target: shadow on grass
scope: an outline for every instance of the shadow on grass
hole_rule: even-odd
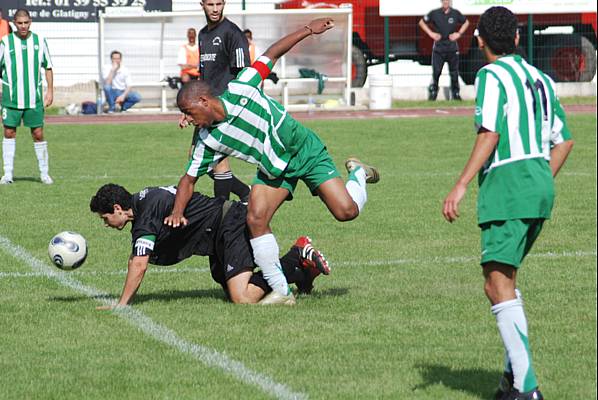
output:
[[[502,372],[479,369],[454,369],[447,366],[435,364],[420,364],[415,367],[421,374],[424,383],[415,386],[412,390],[420,390],[435,385],[441,385],[457,391],[467,392],[481,399],[492,399]]]
[[[41,183],[41,181],[39,177],[13,177],[13,182],[21,182],[19,181],[28,182],[32,182]]]
[[[160,292],[141,294],[137,294],[134,299],[133,303],[137,304],[149,301],[160,301],[164,302],[171,301],[175,301],[180,299],[193,298],[209,298],[218,299],[224,301],[228,301],[224,293],[221,289],[204,289],[183,291],[169,290]],[[72,302],[85,301],[90,298],[87,296],[58,296],[54,297],[50,297],[48,301],[65,302]],[[105,300],[106,296],[94,296],[91,298],[98,300]],[[118,299],[119,295],[114,295],[110,298]]]
[[[349,291],[348,288],[330,288],[322,290],[320,290],[316,288],[311,294],[308,295],[311,297],[317,298],[330,297],[336,297],[343,296],[347,295]]]

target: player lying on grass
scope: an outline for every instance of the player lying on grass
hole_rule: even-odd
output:
[[[174,229],[163,223],[165,217],[170,214],[175,199],[176,187],[161,187],[147,188],[133,195],[120,185],[106,184],[100,188],[90,201],[90,209],[102,218],[106,226],[121,230],[131,221],[132,249],[128,264],[128,270],[123,290],[118,305],[130,304],[140,285],[149,264],[162,265],[173,265],[194,255],[209,256],[212,278],[222,286],[228,298],[235,303],[257,303],[271,290],[261,273],[255,272],[246,223],[246,206],[242,203],[226,201],[222,198],[212,198],[194,192],[185,211],[188,222],[184,228]],[[323,255],[313,247],[309,238],[302,235],[280,261],[284,273],[288,282],[296,284],[300,293],[311,293],[313,281],[320,273],[327,274],[331,271]],[[97,309],[111,309],[108,305]],[[262,300],[261,304],[272,304]],[[287,301],[283,303],[293,305]]]
[[[201,81],[188,82],[178,93],[177,102],[179,108],[185,115],[185,121],[201,128],[191,160],[188,164],[186,174],[180,179],[172,214],[165,219],[166,224],[175,228],[188,224],[188,216],[184,214],[186,206],[193,194],[194,186],[199,177],[206,174],[223,158],[230,155],[258,165],[258,172],[253,181],[249,199],[247,221],[255,262],[261,269],[272,290],[271,297],[284,297],[290,300],[293,296],[283,275],[280,271],[278,245],[270,227],[270,222],[274,214],[284,201],[291,198],[298,181],[302,180],[306,183],[313,195],[318,195],[338,221],[352,220],[359,215],[367,200],[366,183],[375,183],[380,179],[377,170],[353,158],[344,163],[349,173],[348,183],[344,183],[326,147],[316,134],[293,119],[281,105],[260,90],[261,83],[270,73],[275,62],[300,41],[314,34],[321,34],[334,26],[332,19],[324,18],[314,21],[276,42],[250,67],[242,70],[221,96],[214,96],[206,83]]]

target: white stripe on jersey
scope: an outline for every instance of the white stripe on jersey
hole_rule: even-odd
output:
[[[35,83],[37,79],[34,75],[34,68],[35,64],[34,60],[35,58],[34,53],[35,51],[34,46],[33,35],[30,35],[27,41],[28,65],[27,64],[29,82],[28,80],[29,98],[29,104],[25,107],[31,108],[35,108],[36,104],[36,94],[38,87]],[[41,78],[38,83],[41,85]]]
[[[40,63],[46,62],[46,66],[45,69],[51,69],[53,68],[53,64],[51,60],[51,56],[48,48],[46,39],[38,36],[40,43],[43,47],[42,46],[43,53],[42,60],[41,58]]]
[[[145,256],[154,249],[154,242],[145,238],[138,238],[135,244],[136,255],[139,256]]]
[[[17,79],[17,108],[25,108],[24,99],[24,79]],[[18,75],[18,71],[23,71],[23,65],[22,52],[20,40],[18,42],[15,38],[15,49],[16,69]]]
[[[496,124],[498,113],[498,107],[484,107],[478,112],[482,114],[482,120],[484,123],[484,128],[490,130],[488,131],[496,132],[497,129]],[[499,98],[499,82],[493,74],[486,74],[486,85],[484,89],[484,98]],[[478,92],[479,81],[480,80],[476,79],[475,88],[475,92]],[[492,126],[489,124],[492,123]]]

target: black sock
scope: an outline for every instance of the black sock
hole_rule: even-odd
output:
[[[233,180],[231,171],[228,171],[224,173],[215,173],[212,177],[214,181],[214,197],[224,197],[227,201],[230,197],[230,195],[232,188]]]
[[[249,186],[244,183],[237,178],[236,176],[232,175],[231,180],[232,181],[231,186],[231,191],[236,195],[239,197],[240,201],[245,202],[247,202],[249,196],[250,190]]]
[[[301,282],[305,279],[305,275],[300,267],[300,258],[299,251],[295,248],[291,248],[280,260],[281,266],[286,279],[289,284],[294,283]]]
[[[254,272],[250,278],[249,283],[259,287],[267,294],[271,292],[272,290],[270,286],[268,284],[261,271],[257,271],[259,272]]]

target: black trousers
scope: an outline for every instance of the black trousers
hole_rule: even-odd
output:
[[[438,88],[438,82],[445,62],[447,62],[449,66],[449,71],[451,82],[451,89],[452,93],[459,92],[459,72],[458,68],[459,64],[459,54],[458,50],[452,50],[448,51],[444,50],[438,50],[434,49],[432,53],[433,80],[433,84],[436,89]]]

